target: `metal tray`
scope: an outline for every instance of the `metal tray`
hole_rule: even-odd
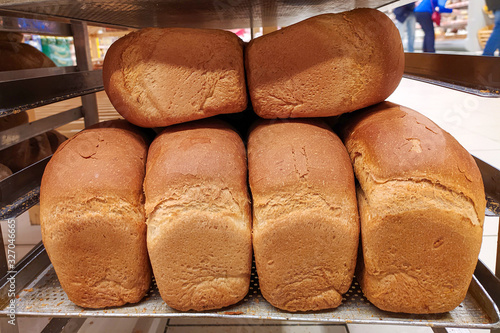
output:
[[[348,292],[344,296],[343,303],[339,308],[333,310],[303,313],[292,313],[281,311],[273,307],[262,297],[258,285],[258,279],[253,266],[249,294],[238,304],[216,311],[194,312],[179,312],[167,306],[160,296],[154,280],[150,290],[144,299],[139,303],[126,306],[96,310],[84,309],[73,304],[67,297],[60,285],[52,265],[49,265],[42,273],[16,296],[16,314],[20,316],[73,317],[205,317],[285,320],[327,322],[334,323],[383,324],[394,324],[439,327],[489,328],[500,327],[498,308],[474,276],[466,297],[462,304],[452,311],[444,314],[422,315],[408,315],[382,311],[373,306],[364,296],[356,280],[354,280]],[[8,315],[8,308],[0,310],[0,315]]]

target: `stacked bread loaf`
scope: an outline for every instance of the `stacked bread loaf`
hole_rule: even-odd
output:
[[[153,142],[149,152],[144,189],[146,196],[146,209],[148,229],[148,248],[155,277],[161,296],[169,306],[179,310],[203,310],[216,309],[236,303],[247,294],[250,281],[252,256],[250,203],[247,191],[247,170],[245,148],[240,136],[222,121],[206,120],[166,128]]]
[[[243,43],[234,33],[220,30],[169,28],[165,29],[149,28],[124,36],[112,45],[107,52],[103,66],[103,79],[106,92],[110,100],[116,109],[124,118],[137,125],[145,127],[160,127],[208,117],[220,114],[240,112],[246,108],[247,104],[243,59]]]
[[[380,309],[397,312],[428,313],[450,311],[464,298],[479,252],[485,203],[481,177],[473,159],[453,138],[426,118],[412,110],[383,102],[400,83],[405,57],[398,31],[387,16],[373,9],[358,9],[350,12],[317,16],[252,41],[243,53],[243,43],[234,35],[225,31],[171,28],[165,29],[150,28],[135,32],[114,43],[106,56],[103,74],[105,90],[117,110],[129,121],[143,127],[166,127],[150,146],[145,170],[147,144],[135,131],[125,128],[95,128],[83,132],[60,148],[48,166],[42,182],[42,227],[46,246],[62,285],[72,300],[83,306],[100,307],[139,301],[149,284],[148,252],[160,294],[168,305],[181,311],[218,309],[239,302],[248,291],[253,246],[262,295],[274,306],[287,311],[311,311],[338,307],[351,283],[355,268],[360,228],[362,255],[358,278],[368,299]],[[245,69],[253,109],[262,119],[250,128],[248,138],[248,168],[253,210],[252,226],[244,141],[232,127],[219,120],[199,120],[210,116],[240,112],[246,108]],[[339,128],[344,144],[322,119],[279,120],[275,118],[308,118],[332,116],[352,112]]]
[[[262,294],[273,306],[290,311],[306,311],[333,308],[341,304],[342,294],[349,289],[354,272],[359,234],[359,226],[353,172],[346,149],[338,137],[320,120],[298,120],[281,122],[261,122],[252,129],[248,140],[249,182],[253,198],[253,241],[256,265]]]
[[[359,270],[358,278],[365,296],[376,306],[386,311],[415,313],[438,313],[452,310],[464,299],[476,265],[482,240],[482,227],[486,202],[480,171],[471,155],[450,135],[424,116],[410,109],[390,103],[382,103],[353,115],[341,129],[342,135],[352,161],[359,186],[357,190],[361,223],[363,263]]]
[[[7,176],[24,168],[39,160],[51,155],[65,138],[53,129],[50,133],[43,133],[34,137],[4,149],[0,151],[0,162],[2,166],[2,177]],[[21,33],[9,32],[0,32],[0,71],[10,71],[49,67],[54,67],[56,66],[50,58],[34,47],[28,44],[22,43],[23,36]],[[18,112],[0,118],[0,131],[4,131],[25,124],[29,123],[29,115],[25,112]]]
[[[371,9],[358,9],[344,13],[319,15],[254,40],[246,47],[246,70],[250,95],[253,108],[260,117],[271,119],[276,118],[319,117],[333,116],[363,108],[385,100],[397,87],[402,77],[404,66],[404,54],[400,36],[392,21],[382,12]]]

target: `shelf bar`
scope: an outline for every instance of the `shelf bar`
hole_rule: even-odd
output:
[[[71,30],[69,24],[55,21],[48,21],[30,18],[23,18],[7,16],[5,12],[0,12],[0,30],[2,31],[37,34],[43,35],[66,36],[71,36]]]
[[[77,333],[86,320],[86,318],[52,318],[50,321],[41,333]]]
[[[4,131],[0,132],[0,150],[7,148],[16,144],[66,124],[78,119],[82,117],[82,107],[78,107],[52,115],[30,123],[21,125]]]
[[[405,77],[412,79],[419,80],[429,83],[485,97],[500,97],[500,60],[498,57],[476,56],[470,56],[446,54],[418,53],[405,53]]]
[[[0,182],[0,220],[16,217],[37,203],[39,199],[39,187],[41,183],[41,179],[46,165],[50,159],[52,155],[51,155],[6,178]]]
[[[76,72],[76,66],[66,66],[64,67],[51,67],[30,69],[18,70],[6,71],[0,72],[0,82],[5,81],[10,81],[15,80],[32,78],[63,74],[69,73]]]
[[[87,71],[61,74],[44,77],[40,77],[10,81],[6,82],[0,82],[0,117],[60,101],[96,92],[103,90],[102,73],[100,69],[93,71]]]
[[[93,70],[87,25],[87,23],[78,21],[72,21],[71,26],[75,43],[75,54],[79,70],[84,71],[88,71]],[[85,127],[86,128],[98,122],[99,121],[97,99],[95,94],[81,96]]]

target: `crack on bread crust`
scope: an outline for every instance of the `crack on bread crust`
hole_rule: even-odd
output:
[[[423,209],[421,198],[410,196],[406,196],[405,204],[394,207],[394,200],[403,188],[403,193],[409,193],[408,188],[418,189],[420,191],[427,191],[432,192],[432,200],[425,203],[431,204],[435,207],[437,207],[436,199],[440,198],[443,204],[442,209],[455,211],[458,207],[471,207],[471,210],[464,209],[464,214],[473,225],[482,225],[483,222],[478,214],[476,204],[471,198],[460,191],[456,191],[448,186],[430,178],[418,177],[412,177],[385,179],[377,178],[375,175],[363,160],[363,154],[359,151],[355,150],[350,153],[352,159],[355,172],[361,188],[366,195],[366,199],[369,205],[377,207],[377,210],[384,214],[396,208],[399,212],[417,210]],[[369,202],[374,198],[378,198],[380,195],[373,195],[374,192],[385,193],[381,196],[385,198],[392,195],[392,199],[388,201],[382,199],[378,200],[376,205]],[[430,188],[426,190],[423,184],[427,185]]]
[[[272,112],[270,113],[266,112],[264,106],[260,105],[261,111],[263,115],[268,114],[272,117],[285,118],[293,118],[293,111],[299,106],[303,105],[303,101],[291,100],[287,94],[281,97],[277,96],[270,91],[271,90],[263,89],[262,90],[266,94],[268,98],[275,100],[280,107],[282,111],[277,113]],[[266,103],[267,105],[267,101],[258,99],[257,102],[261,104]],[[293,95],[291,96],[295,99]],[[264,95],[264,93],[261,94]]]
[[[281,193],[278,195],[273,195],[257,200],[254,199],[254,225],[262,225],[283,215],[292,212],[297,209],[304,210],[315,210],[330,211],[332,218],[339,216],[342,212],[344,206],[330,203],[323,193],[316,192],[314,193],[310,193],[310,187],[294,193]]]
[[[342,296],[335,288],[331,287],[327,287],[320,290],[316,290],[320,292],[316,295],[300,296],[296,296],[283,304],[283,309],[294,312],[299,311],[315,311],[319,310],[335,308],[340,305],[342,300]],[[304,304],[308,304],[315,305],[312,307],[308,307]]]
[[[172,189],[166,193],[162,198],[156,199],[153,203],[146,201],[146,212],[149,221],[160,208],[182,210],[196,209],[207,212],[222,213],[226,212],[231,215],[238,216],[242,216],[246,215],[245,203],[248,203],[248,199],[242,199],[238,200],[234,197],[233,192],[229,187],[220,187],[216,185],[205,184],[201,185],[197,185],[183,186],[182,188]]]
[[[69,198],[64,198],[54,199],[55,203],[63,201],[67,203],[64,205],[50,205],[49,213],[47,221],[52,220],[57,221],[59,216],[63,216],[66,220],[69,214],[78,219],[82,214],[95,217],[100,216],[106,216],[112,219],[117,216],[120,217],[125,214],[131,214],[136,215],[144,220],[144,209],[141,205],[133,204],[123,199],[111,196],[104,196],[102,197],[92,197],[84,199],[78,199],[77,197]]]

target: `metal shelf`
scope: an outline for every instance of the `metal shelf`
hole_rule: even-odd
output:
[[[407,3],[411,1],[371,0],[323,0],[319,1],[309,0],[191,0],[184,1],[174,0],[159,1],[153,0],[130,0],[126,1],[112,0],[93,1],[57,0],[0,0],[0,9],[48,15],[58,17],[81,20],[90,22],[138,28],[155,26],[162,27],[220,28],[225,29],[266,26],[286,26],[312,16],[324,13],[340,12],[360,7],[378,8],[387,4],[400,3]]]
[[[262,296],[258,287],[258,278],[253,265],[249,292],[244,300],[235,305],[216,311],[194,312],[180,312],[168,307],[161,298],[154,282],[148,293],[141,302],[120,307],[96,310],[81,308],[72,303],[67,297],[60,285],[52,265],[50,265],[31,283],[20,292],[16,300],[16,310],[18,315],[50,317],[106,317],[110,318],[129,317],[163,317],[167,318],[182,317],[200,317],[233,318],[310,321],[330,323],[381,324],[394,324],[416,326],[477,328],[500,328],[499,315],[498,309],[479,282],[474,278],[464,301],[455,309],[447,313],[424,315],[411,315],[381,311],[372,305],[364,296],[356,280],[354,280],[349,290],[344,296],[342,305],[336,309],[305,313],[292,313],[278,310],[270,305]],[[9,314],[5,303],[0,315]]]
[[[19,112],[41,106],[84,95],[97,92],[103,90],[102,75],[102,70],[96,70],[94,71],[84,71],[48,76],[0,82],[0,117],[10,114]]]
[[[39,187],[41,183],[41,179],[46,166],[52,155],[51,155],[6,178],[0,182],[0,220],[5,220],[10,218],[14,218],[38,203],[39,199]]]
[[[500,60],[495,57],[473,56],[465,56],[449,54],[413,53],[405,53],[405,77],[418,80],[452,89],[485,97],[500,97]]]
[[[40,21],[55,20],[56,24],[41,25],[47,34],[59,35],[74,34],[79,67],[31,70],[0,73],[0,116],[81,95],[85,105],[78,112],[85,115],[87,126],[98,120],[92,92],[102,90],[101,73],[92,71],[86,38],[86,24],[75,20],[136,28],[147,27],[238,28],[265,26],[285,26],[321,13],[346,11],[357,7],[395,7],[412,1],[370,0],[195,0],[180,1],[128,0],[124,1],[112,0],[0,0],[0,15],[20,15],[30,19],[6,19],[0,26],[10,31],[36,32]],[[399,324],[415,326],[489,328],[500,328],[496,304],[500,304],[500,281],[480,263],[464,303],[449,313],[437,315],[408,315],[387,313],[376,309],[366,300],[355,282],[346,296],[343,305],[336,310],[294,314],[276,310],[263,299],[258,288],[258,277],[254,275],[250,291],[245,300],[234,306],[220,311],[182,313],[171,309],[162,301],[155,286],[139,304],[102,310],[85,310],[71,303],[61,288],[41,243],[37,248],[20,262],[11,273],[0,279],[1,316],[7,315],[7,278],[16,275],[17,314],[29,316],[72,317],[197,317],[254,318],[370,324]],[[487,97],[498,97],[500,93],[499,59],[476,59],[460,56],[413,54],[407,56],[406,76],[412,78]],[[0,213],[2,219],[16,216],[38,201],[40,179],[49,157],[13,175],[0,184],[0,195],[2,206],[6,205]],[[498,187],[500,183],[499,171],[479,163],[491,205],[500,202]],[[3,93],[6,88],[18,92],[12,95]],[[20,91],[29,89],[31,94],[24,96]],[[490,299],[482,286],[490,292]],[[13,131],[25,132],[20,128]],[[44,129],[53,126],[45,124]]]

